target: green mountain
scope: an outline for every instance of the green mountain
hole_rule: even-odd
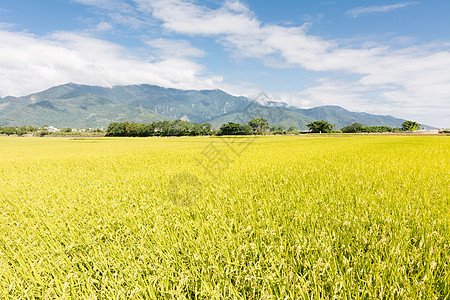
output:
[[[149,123],[153,121],[183,119],[198,123],[209,122],[216,128],[227,122],[245,123],[256,117],[266,118],[271,126],[294,126],[301,130],[306,129],[306,124],[316,120],[326,120],[340,128],[358,122],[365,126],[383,125],[393,127],[399,127],[405,121],[394,117],[351,112],[338,106],[322,106],[309,109],[301,109],[289,106],[284,103],[269,101],[268,97],[264,95],[255,102],[245,97],[236,97],[219,90],[186,90],[168,89],[157,86],[141,85],[117,86],[110,88],[74,84],[74,82],[22,97],[6,97],[0,99],[0,125],[6,126],[32,125],[37,126],[50,125],[58,127],[87,127],[91,128],[106,127],[109,123],[117,121],[125,121],[143,123]]]

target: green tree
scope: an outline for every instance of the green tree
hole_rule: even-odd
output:
[[[27,126],[26,129],[27,132],[35,132],[39,129],[37,127],[31,126]]]
[[[106,136],[125,136],[125,125],[124,123],[114,122],[112,123],[110,123],[107,129]]]
[[[354,123],[350,125],[342,128],[341,131],[344,133],[356,133],[363,132],[364,126],[358,123]]]
[[[22,126],[18,128],[16,128],[16,132],[15,132],[18,136],[22,136],[27,133],[26,126]]]
[[[262,134],[269,128],[267,119],[261,118],[255,118],[247,123],[252,128],[254,133],[257,134]]]
[[[271,132],[275,134],[286,134],[286,130],[284,126],[271,126],[270,129]]]
[[[412,131],[420,129],[420,124],[416,122],[412,121],[404,121],[406,122],[402,123],[402,129],[405,131]]]
[[[223,124],[219,130],[218,135],[251,135],[253,130],[252,126],[246,125],[242,125],[238,123],[228,122],[227,124]]]
[[[370,126],[366,127],[363,127],[362,132],[366,132],[370,133],[375,132],[392,132],[393,130],[392,128],[385,126]]]
[[[38,132],[38,136],[42,137],[46,135],[50,135],[51,133],[46,129],[48,128],[45,127],[41,128]]]
[[[211,130],[212,126],[209,122],[204,122],[206,123],[202,123],[202,128],[201,135],[210,135],[212,134]]]
[[[2,131],[3,133],[7,135],[7,136],[12,135],[16,133],[16,128],[14,127],[4,127]]]
[[[311,123],[306,125],[310,130],[310,132],[317,133],[328,133],[332,132],[335,125],[333,125],[326,121],[320,120],[322,121],[317,121],[311,122]]]
[[[190,135],[194,136],[205,135],[209,135],[211,132],[211,124],[209,123],[202,123],[196,124],[198,123],[194,123],[192,126],[191,130]]]

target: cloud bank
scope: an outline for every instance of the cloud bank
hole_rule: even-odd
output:
[[[67,32],[57,32],[44,37],[37,37],[31,34],[4,31],[0,30],[0,96],[13,95],[17,96],[32,93],[52,86],[69,82],[106,86],[147,83],[169,87],[185,89],[191,88],[200,89],[213,88],[223,79],[219,76],[202,76],[203,66],[182,57],[170,57],[160,60],[147,60],[141,57],[134,56],[126,49],[119,45],[113,43],[83,35]],[[193,48],[191,54],[199,55]],[[164,41],[159,41],[159,46],[163,46]]]

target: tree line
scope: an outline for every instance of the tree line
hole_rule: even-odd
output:
[[[332,129],[336,126],[328,122],[323,120],[321,121],[315,121],[310,123],[306,125],[310,130],[310,132],[317,133],[333,133],[331,132],[340,133],[372,133],[393,132],[412,131],[420,129],[420,124],[416,122],[412,121],[406,121],[403,123],[401,128],[399,127],[392,128],[387,126],[364,126],[358,123],[354,123],[348,126],[344,127],[339,130],[335,131]]]
[[[380,132],[378,133],[387,132],[395,132],[410,131],[414,131],[420,129],[420,124],[416,122],[412,121],[404,121],[406,122],[402,123],[402,127],[396,127],[392,128],[387,126],[364,126],[358,123],[355,123],[341,129],[342,133],[371,133]]]
[[[103,130],[98,128],[94,129],[73,129],[68,127],[66,128],[59,129],[57,131],[53,131],[50,129],[58,129],[53,127],[46,125],[41,127],[29,126],[6,126],[4,127],[0,126],[0,135],[8,135],[6,136],[15,135],[20,136],[27,135],[40,136],[40,137],[49,135],[60,136],[68,136],[73,135],[73,136],[85,134],[92,134],[94,133],[99,134],[103,133]]]
[[[166,136],[196,136],[211,135],[211,123],[193,123],[181,120],[176,120],[174,121],[165,121],[153,122],[149,124],[142,124],[131,122],[116,122],[110,123],[106,131],[106,136],[117,137],[122,137],[126,136],[131,137]]]
[[[268,121],[263,118],[255,118],[246,124],[230,122],[222,125],[219,130],[213,130],[210,123],[193,123],[181,120],[153,122],[149,124],[143,124],[131,122],[116,122],[110,123],[106,131],[106,136],[115,137],[138,137],[161,136],[187,136],[226,135],[252,135],[277,134],[298,133],[293,125],[287,129],[283,126],[273,126],[269,127]],[[401,128],[399,127],[392,128],[387,126],[364,126],[358,123],[351,124],[338,130],[334,130],[335,125],[331,124],[326,121],[321,120],[319,121],[314,121],[306,125],[311,133],[363,133],[412,131],[420,129],[420,124],[413,121],[407,121],[403,123]],[[38,128],[33,126],[5,127],[0,127],[0,134],[21,136],[27,134],[31,134],[41,136],[52,134],[44,129],[46,127]],[[64,133],[73,131],[69,128],[59,131]]]
[[[138,137],[161,136],[187,136],[226,135],[262,135],[269,132],[275,134],[283,134],[294,131],[295,127],[291,126],[286,130],[284,126],[275,126],[269,127],[268,121],[263,118],[255,118],[246,124],[242,124],[231,122],[222,125],[219,130],[214,130],[210,123],[193,123],[181,120],[152,122],[148,124],[142,124],[131,122],[116,122],[110,123],[106,131],[106,136],[115,137]]]
[[[8,136],[11,135],[16,135],[21,136],[27,134],[34,133],[38,131],[38,128],[33,126],[25,126],[15,127],[11,126],[5,127],[0,126],[0,134],[4,134]]]

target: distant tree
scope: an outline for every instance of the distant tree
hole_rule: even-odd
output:
[[[247,123],[251,127],[252,127],[254,133],[257,134],[262,134],[269,128],[267,119],[262,118],[255,118]]]
[[[169,130],[168,135],[171,136],[185,136],[190,135],[191,127],[192,127],[190,122],[185,121],[181,120],[174,120],[176,121],[171,121],[169,124]]]
[[[7,136],[12,135],[16,133],[16,128],[14,127],[3,127],[2,132],[7,135]]]
[[[155,129],[156,127],[154,122],[150,124],[143,124],[142,127],[142,136],[146,137],[150,136],[154,136],[156,133]]]
[[[26,129],[27,132],[35,132],[39,129],[37,127],[31,126],[27,126]]]
[[[412,121],[404,121],[406,122],[402,123],[402,129],[405,131],[412,131],[420,129],[420,124],[416,122]]]
[[[306,125],[310,130],[311,132],[316,133],[328,133],[332,132],[335,125],[333,125],[329,123],[326,121],[320,120],[322,121],[317,121],[311,122],[311,123]]]
[[[157,122],[155,125],[155,129],[158,133],[158,135],[163,136],[169,136],[170,134],[170,121],[163,120],[165,121]]]
[[[392,128],[385,126],[369,126],[367,127],[363,127],[362,132],[366,132],[370,133],[377,132],[381,133],[384,132],[392,132],[393,130]]]
[[[112,123],[110,123],[107,129],[106,137],[107,136],[125,136],[125,125],[124,123],[114,122]]]
[[[290,126],[287,131],[289,132],[293,132],[297,130],[298,129],[294,126]]]
[[[251,135],[253,131],[252,127],[248,125],[242,125],[238,123],[228,122],[227,124],[223,124],[219,130],[218,135]]]
[[[18,128],[16,128],[15,132],[18,136],[22,136],[27,133],[26,126],[22,126]]]
[[[125,136],[129,136],[133,137],[144,136],[144,129],[142,125],[143,124],[139,124],[132,122],[128,124],[127,124],[125,128],[126,132]]]
[[[354,123],[350,125],[342,128],[341,131],[344,133],[356,133],[363,132],[364,126],[358,123]]]
[[[271,126],[269,130],[274,134],[286,134],[286,131],[284,126]]]
[[[191,134],[189,135],[195,136],[199,136],[210,135],[211,133],[211,124],[209,123],[201,123],[199,124],[195,123],[194,125],[193,123],[191,130]]]
[[[46,135],[48,135],[51,133],[46,129],[48,128],[44,127],[40,129],[39,128],[38,135],[38,136],[42,137]]]
[[[208,122],[206,122],[202,124],[201,123],[202,127],[201,135],[211,135],[212,133],[212,125]]]

